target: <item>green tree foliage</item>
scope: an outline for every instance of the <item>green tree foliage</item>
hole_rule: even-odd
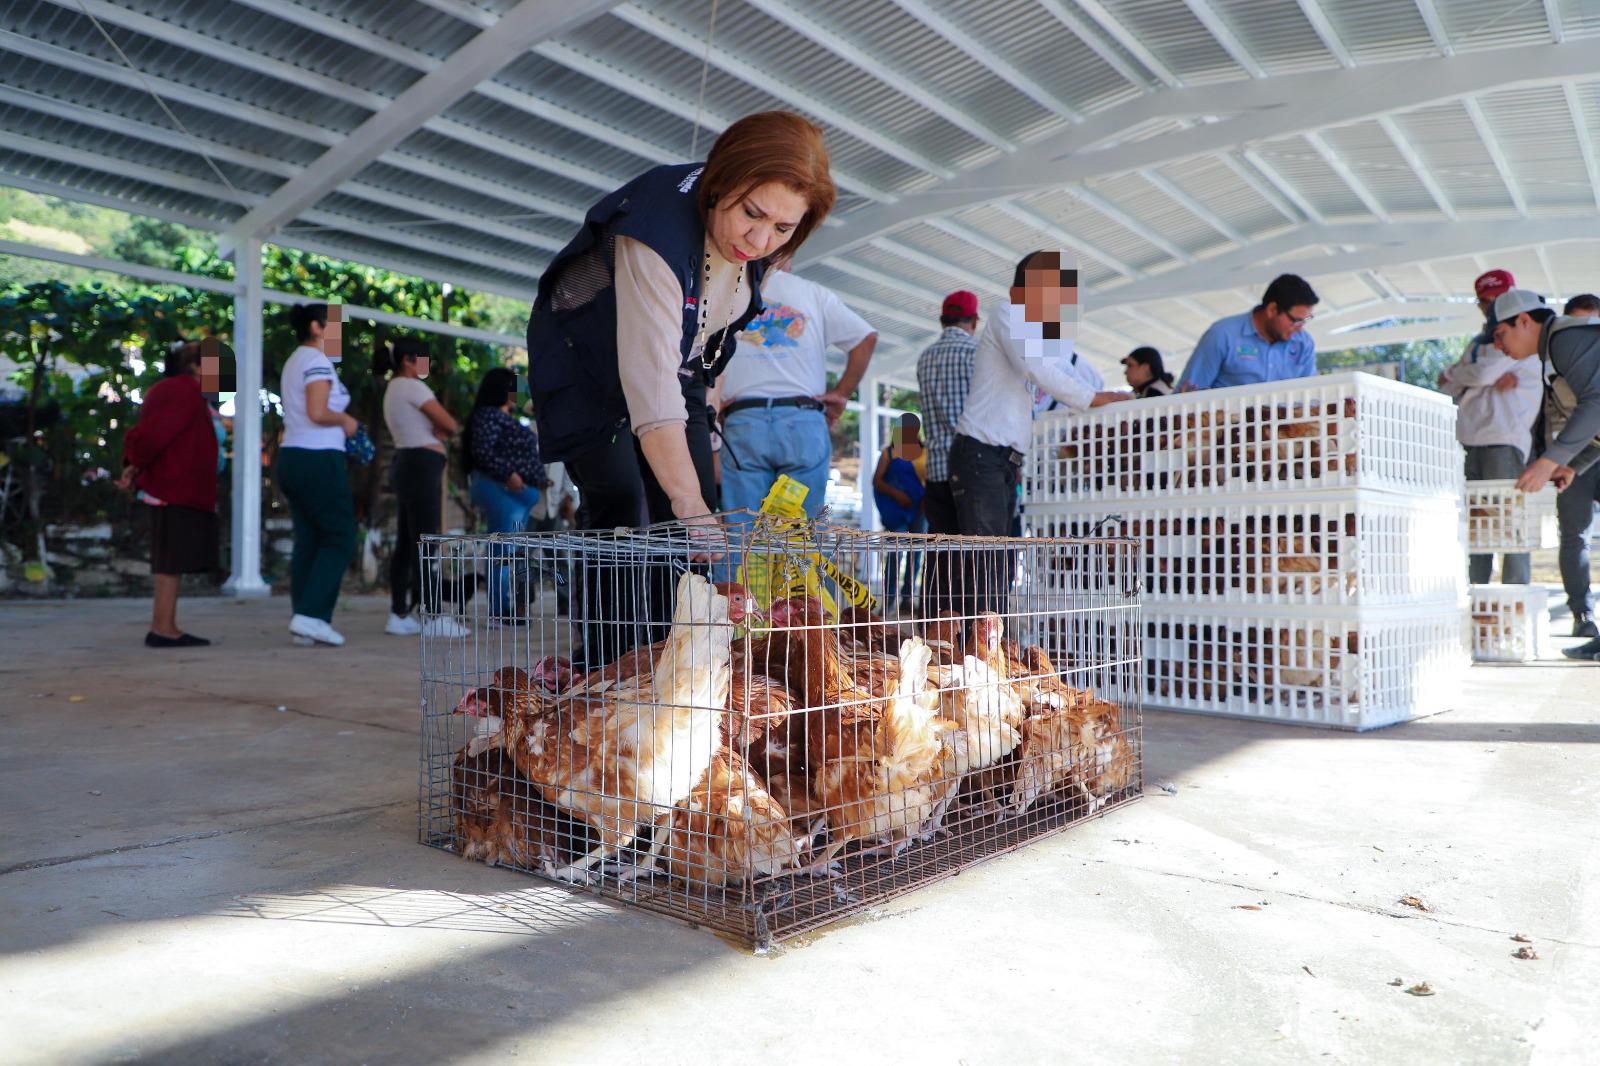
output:
[[[1402,344],[1353,348],[1317,353],[1318,373],[1328,373],[1387,363],[1399,364],[1400,380],[1437,392],[1437,380],[1443,370],[1457,359],[1470,338],[1455,337],[1406,342]]]
[[[233,299],[229,295],[172,286],[149,286],[121,279],[121,283],[51,280],[0,284],[0,354],[16,366],[9,382],[26,438],[7,450],[37,480],[37,511],[20,522],[7,517],[6,538],[31,549],[39,526],[52,521],[90,521],[111,518],[123,504],[99,469],[115,473],[120,468],[123,433],[136,420],[141,393],[158,379],[165,349],[175,339],[214,336],[232,342]],[[307,302],[332,302],[481,328],[506,327],[517,316],[517,301],[485,298],[437,283],[308,253],[266,246],[262,276],[267,289],[305,294]],[[344,317],[340,377],[352,394],[350,412],[365,424],[380,449],[380,462],[351,469],[359,516],[368,527],[383,523],[385,453],[390,446],[382,414],[383,381],[372,375],[374,347],[400,332],[353,314]],[[213,240],[169,223],[138,218],[109,240],[108,254],[149,265],[215,277],[231,277],[232,266],[216,260]],[[525,355],[482,343],[425,334],[433,353],[429,384],[458,419],[466,416],[482,372],[502,361],[525,361]],[[283,364],[295,347],[286,308],[269,304],[264,311],[263,391],[275,397]],[[260,450],[269,463],[281,425],[281,409],[269,403]],[[234,455],[248,451],[234,441]]]

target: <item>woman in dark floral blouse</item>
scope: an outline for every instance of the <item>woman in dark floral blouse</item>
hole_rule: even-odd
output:
[[[463,455],[469,473],[470,498],[492,533],[521,532],[545,485],[545,469],[540,461],[537,436],[511,414],[516,398],[516,373],[503,367],[490,370],[482,380],[463,437]],[[489,608],[492,615],[503,618],[509,605],[510,573],[504,565],[495,565],[491,571]]]

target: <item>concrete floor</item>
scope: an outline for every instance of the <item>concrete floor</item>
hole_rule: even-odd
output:
[[[705,933],[416,845],[416,643],[382,636],[383,602],[368,598],[342,607],[343,651],[290,648],[283,602],[186,601],[182,620],[219,643],[206,651],[148,652],[140,646],[147,606],[134,600],[0,605],[0,1057],[10,1064],[126,1061],[339,1063],[624,1062],[868,1061],[935,1063],[1356,1062],[1593,1062],[1600,1009],[1600,666],[1475,667],[1461,711],[1363,736],[1153,713],[1148,715],[1145,800],[760,958]],[[1512,959],[1515,933],[1531,936],[1538,961]],[[1395,980],[1434,987],[1431,999],[1404,994]],[[1428,913],[1398,903],[1409,894],[1427,902]]]

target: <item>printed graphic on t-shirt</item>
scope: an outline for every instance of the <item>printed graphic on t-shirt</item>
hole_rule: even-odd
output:
[[[747,344],[752,353],[769,358],[783,358],[799,347],[799,341],[806,331],[806,315],[790,305],[767,305],[738,335],[742,352]]]

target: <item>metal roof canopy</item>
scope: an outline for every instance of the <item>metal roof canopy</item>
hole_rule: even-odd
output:
[[[1,0],[0,182],[214,229],[226,249],[255,237],[523,299],[591,201],[648,166],[697,156],[733,117],[763,107],[794,107],[825,126],[843,196],[834,218],[803,251],[800,272],[839,291],[881,329],[879,373],[907,383],[915,353],[932,335],[940,295],[957,287],[999,296],[1016,258],[1035,246],[1068,245],[1082,254],[1086,283],[1084,349],[1106,369],[1132,343],[1155,342],[1180,360],[1212,317],[1252,305],[1264,281],[1281,268],[1305,272],[1325,297],[1314,332],[1320,343],[1379,343],[1419,332],[1416,322],[1336,334],[1328,323],[1411,303],[1461,299],[1486,253],[1550,295],[1581,290],[1598,247],[1600,86],[1590,38],[1600,36],[1600,0],[1391,0],[944,0],[719,0],[676,0],[385,0]],[[1437,315],[1439,333],[1457,333],[1469,314]]]
[[[1211,319],[1252,306],[1266,280],[1285,269],[1307,274],[1324,298],[1312,331],[1323,348],[1461,333],[1476,324],[1467,289],[1478,270],[1501,265],[1551,297],[1600,286],[1591,273],[1599,251],[1600,0],[754,0],[0,0],[0,183],[212,229],[238,258],[240,311],[260,307],[258,244],[264,240],[523,299],[594,199],[652,165],[696,158],[734,117],[764,108],[792,107],[824,126],[842,195],[834,215],[802,252],[800,273],[837,290],[881,330],[873,381],[911,382],[916,352],[934,335],[940,296],[956,287],[1001,296],[1017,257],[1038,246],[1072,247],[1082,259],[1086,312],[1079,346],[1106,371],[1132,345],[1155,342],[1178,366]],[[12,242],[10,254],[43,254]]]

